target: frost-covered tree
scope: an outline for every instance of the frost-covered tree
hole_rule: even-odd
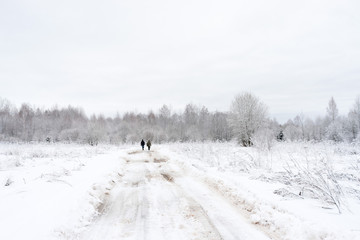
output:
[[[343,128],[340,120],[338,117],[338,111],[336,103],[333,97],[332,96],[328,104],[327,111],[327,117],[329,120],[329,125],[328,125],[326,130],[328,139],[334,141],[342,141],[343,139],[343,134],[342,136],[343,131]]]
[[[355,114],[356,118],[357,125],[359,128],[360,130],[360,96],[358,96],[355,101],[353,108],[354,116]]]
[[[305,140],[305,115],[302,113],[298,115],[294,118],[294,123],[299,130],[300,130],[301,134],[300,138],[301,140]]]
[[[293,120],[289,119],[284,125],[284,132],[283,130],[284,135],[284,139],[287,140],[292,141],[296,141],[300,139],[301,133],[300,129],[295,124]]]
[[[200,134],[200,140],[203,141],[204,141],[209,138],[210,134],[210,126],[211,122],[210,113],[208,109],[204,106],[200,109],[198,125]]]
[[[355,101],[353,108],[351,109],[345,122],[345,130],[347,138],[349,141],[360,140],[360,96],[358,96]]]
[[[150,125],[154,125],[156,121],[156,117],[154,113],[152,112],[154,111],[150,111],[147,116],[147,120]]]
[[[252,138],[256,132],[263,127],[266,121],[267,117],[267,108],[265,104],[260,101],[257,97],[250,93],[246,92],[236,96],[231,105],[230,110],[229,119],[229,123],[233,130],[235,136],[240,144],[244,146],[249,146],[253,145]]]
[[[353,120],[355,122],[355,126],[357,133],[357,138],[360,142],[360,94],[356,99],[352,110]]]
[[[93,115],[88,123],[87,130],[84,137],[87,143],[93,146],[98,144],[100,142],[106,142],[107,136],[107,131],[106,133],[107,127],[107,123],[104,117],[105,116],[99,115],[100,116]]]
[[[184,118],[185,124],[189,126],[194,125],[196,125],[198,120],[198,114],[199,110],[198,109],[195,105],[191,104],[187,104],[184,111]]]
[[[161,127],[165,130],[169,125],[171,121],[171,108],[166,105],[164,105],[160,108],[159,113],[159,123]]]
[[[325,119],[321,117],[317,117],[315,121],[314,132],[314,140],[319,141],[321,141],[325,139],[326,135],[326,121]]]
[[[210,130],[210,134],[211,140],[216,141],[229,141],[232,137],[232,132],[227,120],[228,116],[227,114],[219,112],[215,112],[212,116],[211,119]]]
[[[331,99],[329,101],[327,109],[327,113],[329,118],[331,122],[334,122],[338,116],[338,111],[336,103],[333,97],[331,97]]]
[[[350,142],[354,141],[357,138],[358,134],[358,130],[356,121],[356,117],[353,111],[350,111],[348,115],[347,119],[344,120],[344,135],[346,139]]]
[[[260,129],[256,131],[253,137],[253,141],[255,146],[259,149],[266,150],[270,150],[273,146],[277,137],[279,132],[281,132],[282,134],[281,128],[277,121],[274,118],[273,120],[269,120],[265,121],[265,123]]]
[[[18,118],[20,126],[19,127],[20,133],[19,133],[22,140],[29,141],[31,141],[34,133],[34,129],[33,120],[34,115],[35,115],[33,110],[30,106],[26,104],[22,104],[22,105],[18,113]]]
[[[0,99],[0,140],[6,139],[8,137],[14,137],[16,132],[16,128],[14,120],[13,113],[16,112],[15,108],[8,100],[1,98]]]

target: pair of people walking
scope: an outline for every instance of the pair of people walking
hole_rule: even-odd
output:
[[[151,142],[149,139],[146,144],[146,145],[148,148],[149,151],[151,147]],[[145,142],[142,138],[141,142],[142,150],[144,150]]]

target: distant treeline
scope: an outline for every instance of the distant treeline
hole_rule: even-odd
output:
[[[31,142],[29,141],[74,142],[96,144],[99,142],[112,143],[140,142],[141,139],[151,139],[155,142],[198,141],[208,140],[219,141],[227,141],[232,138],[231,131],[227,121],[227,114],[219,112],[210,112],[204,107],[200,108],[191,104],[187,105],[184,112],[180,114],[173,113],[170,107],[165,105],[155,113],[151,111],[146,114],[130,112],[112,118],[101,115],[94,115],[88,118],[82,109],[70,106],[66,108],[61,108],[55,107],[45,110],[33,107],[27,104],[22,104],[19,110],[7,100],[0,99],[0,140],[13,142],[20,141]]]
[[[200,107],[189,103],[181,113],[173,112],[169,106],[164,105],[155,112],[151,111],[146,114],[130,112],[114,117],[105,117],[101,114],[88,117],[81,108],[74,107],[43,109],[24,104],[18,109],[6,99],[0,99],[0,141],[13,142],[23,141],[28,142],[74,142],[95,145],[100,142],[113,144],[126,143],[137,143],[142,139],[150,139],[156,143],[170,142],[207,141],[229,141],[235,138],[244,146],[248,146],[254,143],[265,143],[269,145],[272,140],[309,141],[313,140],[318,141],[328,140],[339,141],[358,141],[360,137],[360,101],[358,96],[353,107],[347,116],[339,116],[335,101],[331,97],[326,116],[313,120],[301,114],[290,120],[285,124],[281,125],[275,120],[269,120],[266,106],[258,99],[247,92],[236,97],[230,108],[229,112],[211,112],[204,106]]]

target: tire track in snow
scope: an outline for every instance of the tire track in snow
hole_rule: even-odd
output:
[[[257,231],[237,213],[232,208],[228,202],[218,196],[205,185],[186,175],[174,165],[168,164],[167,159],[154,152],[133,151],[129,153],[129,157],[124,162],[124,167],[121,174],[121,181],[115,186],[103,207],[102,215],[81,235],[80,239],[92,240],[101,239],[132,239],[137,240],[154,239],[158,240],[165,239],[221,240],[269,239]]]
[[[212,225],[219,233],[222,237],[222,239],[229,240],[262,239],[270,239],[261,231],[260,231],[248,222],[244,216],[240,215],[234,207],[220,196],[209,189],[203,183],[194,181],[193,179],[179,178],[176,182],[183,190],[187,194],[191,195],[194,200],[202,207]]]

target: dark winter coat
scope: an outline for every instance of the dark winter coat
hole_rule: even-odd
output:
[[[144,146],[145,145],[145,141],[143,139],[141,142],[141,146]]]

